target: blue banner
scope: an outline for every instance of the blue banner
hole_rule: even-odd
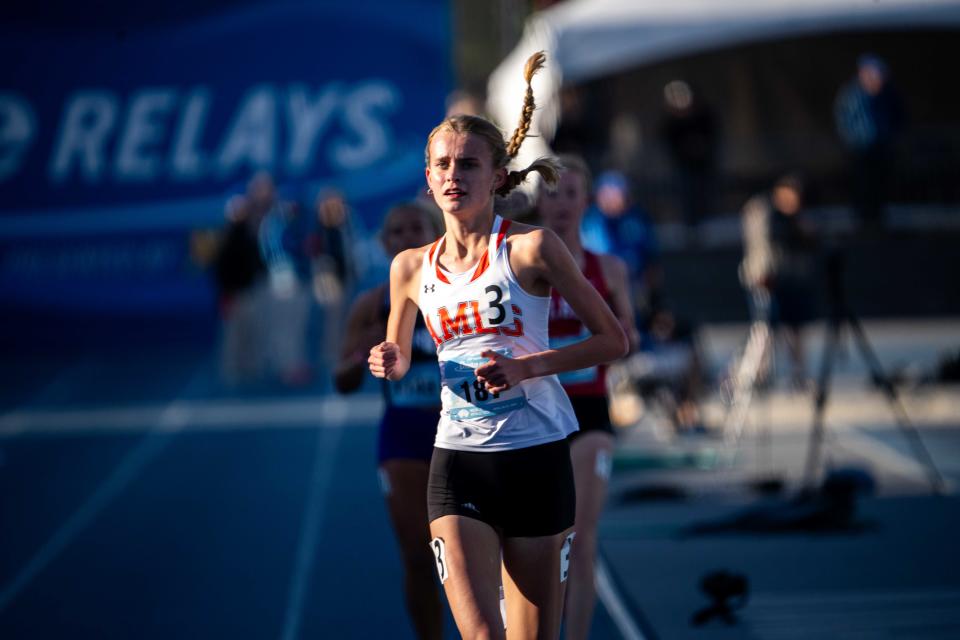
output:
[[[444,99],[451,86],[450,19],[447,1],[423,0],[400,3],[378,0],[349,3],[252,3],[181,22],[127,29],[63,28],[34,23],[0,27],[0,54],[5,61],[0,88],[0,290],[6,308],[111,310],[188,308],[210,302],[209,276],[192,263],[191,234],[199,229],[222,227],[225,197],[260,169],[266,169],[308,203],[315,192],[329,185],[339,188],[369,228],[376,225],[389,203],[412,197],[423,181],[423,149],[427,132],[442,118]]]

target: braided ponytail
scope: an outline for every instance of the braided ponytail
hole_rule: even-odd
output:
[[[556,159],[549,157],[543,157],[536,160],[523,170],[509,172],[504,183],[496,192],[498,195],[505,196],[511,191],[522,183],[530,172],[537,172],[549,185],[555,185],[558,181],[562,166]]]
[[[534,74],[543,67],[546,58],[545,52],[541,51],[530,56],[525,64],[524,76],[527,86],[519,123],[507,145],[507,156],[511,159],[515,158],[528,132],[536,105],[531,83]]]
[[[545,52],[539,51],[530,56],[525,64],[524,77],[527,85],[519,123],[516,129],[507,144],[506,151],[508,161],[516,157],[523,142],[527,136],[536,106],[532,86],[532,79],[536,72],[542,68],[546,59]],[[558,181],[561,166],[554,158],[544,157],[536,160],[523,170],[517,171],[510,171],[505,182],[496,192],[503,197],[524,181],[530,172],[537,172],[548,184],[553,185]]]
[[[494,124],[482,117],[460,114],[449,117],[435,127],[428,137],[425,152],[425,161],[429,164],[431,142],[439,131],[452,131],[456,133],[467,133],[479,136],[490,145],[494,167],[498,169],[505,167],[517,154],[528,133],[536,107],[531,82],[535,73],[543,67],[546,57],[545,52],[541,51],[530,56],[525,64],[524,75],[527,86],[519,124],[508,142],[504,141],[503,134]],[[495,192],[504,197],[525,180],[529,173],[536,172],[549,184],[556,184],[561,166],[554,158],[545,157],[538,159],[522,170],[509,172],[503,185]]]

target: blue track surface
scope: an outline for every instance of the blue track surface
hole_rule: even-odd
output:
[[[178,421],[176,412],[161,412],[158,424],[125,424],[114,414],[91,426],[87,410],[120,406],[172,406],[174,400],[202,400],[208,409],[237,398],[211,398],[210,361],[201,355],[129,364],[81,358],[61,366],[36,362],[20,376],[4,368],[3,415],[69,409],[62,424],[46,424],[42,433],[29,429],[0,439],[0,638],[413,638],[402,603],[400,564],[375,475],[375,419],[317,417],[315,426],[265,424],[192,424],[189,416]],[[600,605],[593,638],[620,637]],[[75,412],[87,416],[84,428],[70,427]],[[448,615],[447,637],[457,637]]]

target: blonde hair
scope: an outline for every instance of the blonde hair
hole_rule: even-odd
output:
[[[482,117],[478,116],[458,114],[447,118],[433,129],[428,137],[425,153],[425,161],[429,166],[430,154],[430,146],[436,134],[442,131],[475,135],[487,142],[492,152],[493,164],[496,169],[505,168],[511,160],[515,158],[528,134],[534,111],[536,107],[531,84],[533,76],[543,65],[546,57],[543,51],[533,54],[527,61],[524,71],[524,76],[527,86],[519,123],[509,141],[505,141],[502,133],[494,124]],[[495,192],[504,197],[525,180],[529,172],[537,172],[549,184],[555,184],[559,176],[560,166],[554,158],[543,157],[536,160],[523,170],[508,172],[505,182]]]

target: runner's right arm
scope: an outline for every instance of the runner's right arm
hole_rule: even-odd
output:
[[[402,251],[392,260],[390,272],[390,291],[391,307],[387,325],[386,341],[371,347],[368,361],[371,373],[376,377],[397,380],[403,377],[409,369],[412,349],[412,338],[418,312],[417,295],[420,279],[420,271],[426,247]]]

